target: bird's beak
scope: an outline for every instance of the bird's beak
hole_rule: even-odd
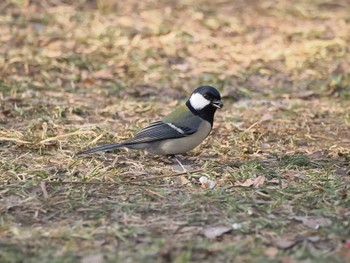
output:
[[[223,102],[220,100],[214,100],[211,102],[211,106],[212,105],[217,108],[222,108],[223,106]]]

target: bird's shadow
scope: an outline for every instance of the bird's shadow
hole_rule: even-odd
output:
[[[183,154],[181,155],[175,155],[159,156],[158,159],[166,165],[171,166],[174,171],[179,172],[185,172],[190,171],[194,169],[198,169],[199,165],[197,161],[187,154]]]

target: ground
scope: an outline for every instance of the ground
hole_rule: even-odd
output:
[[[217,1],[116,1],[88,0],[74,1],[4,0],[0,5],[0,262],[285,262],[350,262],[350,197],[349,193],[350,169],[350,49],[350,1],[311,0]],[[186,171],[175,161],[149,155],[142,152],[121,150],[107,153],[75,157],[74,153],[92,146],[123,140],[151,121],[161,117],[183,102],[193,89],[200,85],[214,85],[222,93],[225,107],[217,112],[213,131],[206,141],[193,151],[180,158]],[[217,184],[212,189],[198,181],[202,175]]]

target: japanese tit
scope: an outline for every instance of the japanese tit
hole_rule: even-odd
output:
[[[107,151],[116,149],[121,147],[125,147],[131,149],[143,149],[152,154],[159,155],[172,155],[185,153],[193,149],[201,143],[209,134],[213,125],[214,115],[217,109],[223,107],[220,94],[214,87],[208,86],[201,86],[194,90],[186,103],[178,107],[171,113],[160,120],[152,123],[140,131],[132,138],[120,143],[114,144],[104,145],[77,153],[77,155],[86,154],[102,151]]]

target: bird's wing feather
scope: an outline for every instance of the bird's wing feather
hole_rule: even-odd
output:
[[[161,121],[156,121],[143,129],[137,133],[134,137],[122,143],[125,145],[135,144],[142,143],[148,143],[156,141],[169,139],[176,138],[180,138],[188,136],[196,132],[197,128],[182,127],[169,123]]]
[[[186,107],[186,104],[179,107],[178,111],[175,111],[162,119],[162,120],[154,122],[137,133],[134,137],[127,140],[118,144],[104,145],[78,153],[77,155],[96,152],[99,151],[104,151],[111,150],[122,147],[136,146],[136,145],[145,143],[145,144],[163,140],[181,138],[188,136],[197,132],[203,120],[198,116],[192,114]],[[177,120],[176,124],[172,121],[175,119]]]

